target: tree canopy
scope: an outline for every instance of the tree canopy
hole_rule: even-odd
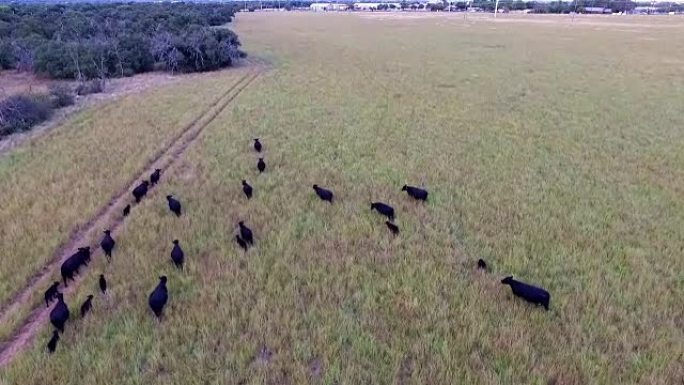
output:
[[[56,78],[71,78],[82,79],[127,76],[156,69],[187,72],[213,70],[232,65],[236,59],[244,56],[237,35],[223,26],[234,16],[234,6],[226,4],[170,3],[119,3],[115,4],[13,4],[0,7],[0,67],[4,69],[14,68],[25,71],[30,71]]]

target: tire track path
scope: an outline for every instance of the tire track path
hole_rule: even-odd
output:
[[[77,247],[86,245],[102,229],[109,228],[115,238],[124,219],[121,215],[122,208],[131,201],[130,191],[156,168],[167,169],[175,163],[198,137],[205,127],[215,120],[218,115],[225,110],[238,95],[258,78],[265,69],[263,65],[251,64],[252,68],[186,127],[167,145],[159,150],[131,181],[123,189],[113,196],[107,204],[97,212],[95,216],[85,224],[73,230],[66,244],[58,249],[46,265],[39,270],[27,283],[0,311],[0,325],[8,322],[13,314],[29,303],[33,294],[48,286],[48,281],[55,273],[59,274],[60,265],[72,255]],[[52,308],[46,308],[40,300],[38,306],[32,310],[28,316],[14,331],[9,339],[0,345],[0,367],[6,366],[21,352],[26,349],[45,323],[49,321],[49,314]],[[80,283],[87,272],[87,266],[71,285],[63,291],[66,297]],[[93,257],[102,254],[99,245],[91,246]]]

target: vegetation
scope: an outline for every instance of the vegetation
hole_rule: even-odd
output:
[[[681,65],[684,53],[672,37],[684,33],[680,20],[632,18],[579,20],[543,16],[493,21],[491,17],[438,23],[430,13],[424,19],[272,12],[241,15],[238,32],[254,54],[273,63],[274,69],[244,91],[200,136],[176,166],[163,172],[162,181],[125,221],[111,264],[96,256],[83,283],[65,299],[73,310],[90,294],[96,294],[98,273],[108,276],[110,297],[96,296],[89,318],[70,321],[54,356],[44,353],[51,329],[46,326],[33,346],[0,374],[0,382],[11,384],[187,383],[266,384],[679,384],[684,376],[684,276],[684,177]],[[132,97],[77,116],[51,135],[0,158],[2,272],[3,296],[38,268],[75,225],[84,223],[130,177],[159,146],[235,80],[217,72],[197,85],[189,83]],[[552,309],[547,312],[518,300],[499,281],[508,275],[549,289]],[[146,300],[161,274],[168,275],[169,303],[162,323],[153,319]],[[394,204],[401,235],[392,237],[379,216],[368,211],[371,198]],[[245,253],[233,242],[237,221],[243,219],[254,230],[256,246]],[[427,186],[431,196],[426,204],[415,203],[399,190],[404,183]],[[183,272],[170,265],[171,240],[179,238],[187,254]],[[258,176],[251,138],[261,137],[268,171]],[[313,196],[313,182],[334,190],[337,202],[330,205]],[[186,210],[180,219],[169,213],[164,196],[178,196]],[[242,178],[254,185],[254,197],[247,202],[241,191]],[[474,267],[478,258],[486,259],[492,271],[480,274]]]
[[[14,133],[28,130],[35,125],[44,121],[50,116],[52,111],[50,101],[44,96],[14,95],[0,102],[0,137]]]
[[[221,26],[232,20],[233,6],[224,4],[168,3],[69,4],[49,5],[10,4],[0,8],[0,67],[4,69],[13,68],[23,71],[30,71],[56,78],[86,79],[127,76],[156,69],[186,72],[213,70],[232,65],[235,60],[244,55],[239,49],[240,43],[236,34]]]

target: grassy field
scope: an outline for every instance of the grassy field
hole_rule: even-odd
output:
[[[51,329],[46,326],[34,345],[0,373],[0,381],[9,384],[265,384],[681,384],[684,379],[684,121],[682,113],[684,50],[684,24],[658,18],[582,19],[575,23],[561,17],[499,20],[454,16],[415,18],[293,13],[239,15],[234,26],[250,55],[270,62],[272,67],[220,114],[124,225],[112,264],[96,260],[76,293],[66,299],[74,313],[87,294],[95,293],[97,275],[102,271],[110,278],[110,297],[96,296],[93,315],[70,323],[55,355],[49,357],[43,350]],[[168,88],[149,97],[132,98],[78,116],[59,130],[0,159],[2,246],[0,299],[6,302],[13,286],[26,281],[77,224],[85,222],[144,161],[148,153],[232,82],[230,70],[207,82]],[[549,313],[516,300],[499,280],[508,275],[548,288],[552,297]],[[154,322],[146,300],[162,273],[169,277],[170,300],[163,323]],[[402,235],[392,238],[379,216],[369,211],[370,200],[383,200],[395,206]],[[244,255],[233,242],[238,219],[253,227],[257,246]],[[404,183],[427,186],[431,195],[428,204],[413,203],[399,190]],[[178,238],[187,253],[186,269],[179,273],[169,262],[171,240]],[[268,172],[257,176],[250,138],[263,138]],[[338,199],[332,207],[316,200],[311,189],[313,182],[333,189]],[[188,212],[178,220],[169,213],[164,198],[169,192],[180,198]],[[255,198],[245,201],[239,180],[248,179],[255,188]],[[482,257],[492,266],[489,274],[474,270],[475,260]]]
[[[206,76],[193,76],[177,85],[125,97],[118,102],[87,111],[68,120],[64,126],[12,152],[0,155],[0,187],[3,209],[0,218],[0,242],[4,247],[5,256],[0,261],[0,303],[5,304],[52,256],[58,246],[65,243],[74,229],[80,229],[114,195],[120,191],[151,158],[226,90],[225,83],[235,82],[244,71],[243,69]],[[26,312],[9,315],[13,322],[0,325],[0,337],[6,338]],[[42,292],[37,294],[34,305],[42,300]],[[101,237],[99,230],[95,237]]]

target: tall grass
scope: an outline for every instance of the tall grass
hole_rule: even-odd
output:
[[[55,356],[46,356],[47,328],[32,350],[0,375],[10,383],[153,383],[528,384],[675,384],[683,379],[684,237],[682,115],[677,112],[684,92],[679,75],[684,43],[667,37],[682,27],[642,26],[640,33],[609,27],[597,34],[595,25],[547,23],[492,23],[479,20],[463,23],[462,18],[370,20],[350,15],[260,15],[241,16],[235,26],[252,54],[271,60],[275,69],[250,88],[204,132],[181,163],[165,174],[165,181],[126,222],[112,264],[97,260],[76,295],[67,299],[73,309],[96,288],[96,275],[103,270],[112,285],[111,298],[97,298],[92,318],[71,323]],[[509,274],[550,289],[552,311],[546,312],[515,299],[498,281]],[[155,323],[145,302],[161,273],[169,276],[170,300],[163,323]],[[395,205],[402,234],[394,239],[368,205],[374,199]],[[243,219],[254,229],[257,246],[244,255],[232,240],[237,221]],[[412,202],[399,190],[404,183],[425,184],[432,195],[427,205]],[[257,176],[250,138],[262,137],[269,171]],[[188,258],[185,272],[175,271],[170,262],[171,239],[180,239]],[[317,200],[310,189],[313,182],[333,189],[339,198],[332,207]],[[182,201],[187,213],[178,220],[168,212],[164,197],[171,192]],[[247,202],[239,191],[241,178],[255,186],[255,198]],[[489,274],[475,272],[474,263],[481,256],[493,267]]]

